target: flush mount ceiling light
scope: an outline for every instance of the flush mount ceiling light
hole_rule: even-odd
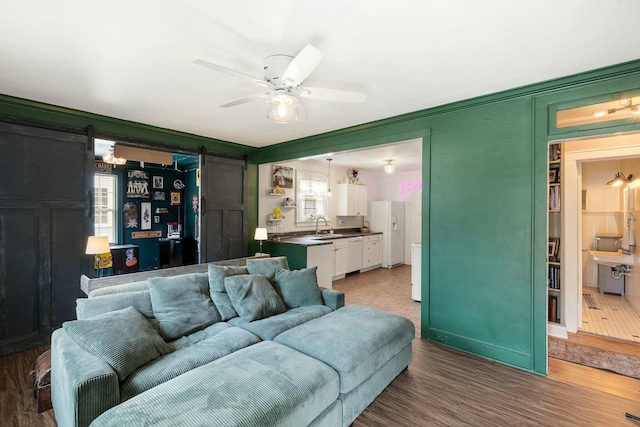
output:
[[[632,114],[636,115],[640,115],[640,105],[634,105],[632,99],[624,99],[619,102],[622,107],[616,108],[611,108],[604,111],[597,111],[592,114],[596,118],[600,118],[606,115],[614,114],[619,111],[626,110],[624,109],[629,109]]]
[[[395,171],[395,165],[391,164],[393,160],[387,160],[387,165],[384,166],[384,171],[388,174],[393,174]]]
[[[628,177],[624,177],[626,176],[620,172],[617,172],[615,176],[612,180],[607,183],[607,185],[611,185],[614,187],[618,187],[625,183],[628,183],[633,181],[633,175],[629,175]]]
[[[290,91],[285,88],[281,88],[275,90],[272,94],[267,97],[266,104],[266,114],[268,119],[277,123],[290,123],[296,121],[298,117],[298,113],[299,101]]]

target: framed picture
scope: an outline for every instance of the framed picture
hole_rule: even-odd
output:
[[[160,217],[159,215],[155,215],[154,218],[154,222],[155,224],[159,224],[160,222]]]
[[[559,168],[550,168],[549,171],[549,183],[559,183],[560,181],[560,172]]]
[[[165,191],[154,191],[153,196],[153,200],[156,201],[166,201]]]
[[[148,172],[140,170],[129,170],[127,173],[127,189],[126,198],[150,198],[149,180],[149,176]]]
[[[132,202],[128,202],[123,204],[123,222],[125,228],[138,228],[138,217],[137,204]]]
[[[292,167],[289,167],[277,165],[273,165],[272,170],[272,187],[289,188],[293,188],[294,175],[294,171]]]
[[[163,182],[164,178],[161,176],[153,176],[153,188],[156,189],[163,189]]]
[[[151,228],[151,215],[152,217],[151,203],[149,202],[144,202],[142,203],[141,204],[141,230],[150,230]]]
[[[179,191],[170,191],[170,204],[173,206],[178,206],[182,205],[182,199],[181,192]]]

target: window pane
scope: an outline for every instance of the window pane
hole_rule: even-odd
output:
[[[117,217],[116,215],[117,179],[116,175],[94,174],[94,234],[97,236],[107,236],[110,243],[117,243]]]

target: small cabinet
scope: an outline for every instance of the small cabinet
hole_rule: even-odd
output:
[[[333,267],[334,265],[333,274],[333,280],[336,280],[342,278],[346,275],[348,267],[348,239],[337,239],[333,241]]]
[[[337,216],[362,216],[367,215],[367,187],[362,185],[358,185],[342,183],[343,184],[338,184],[337,195]]]
[[[380,267],[382,260],[382,234],[378,234],[374,235],[364,236],[363,256],[362,267],[362,271],[365,271]]]

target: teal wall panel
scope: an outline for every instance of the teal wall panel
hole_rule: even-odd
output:
[[[500,359],[531,370],[532,334],[532,279],[531,275],[532,209],[532,110],[530,97],[523,97],[441,115],[433,126],[431,141],[431,183],[429,191],[431,211],[429,305],[430,328],[427,334],[428,338],[474,352],[484,347],[492,349],[492,356],[483,351],[479,353],[493,358],[502,352]]]

